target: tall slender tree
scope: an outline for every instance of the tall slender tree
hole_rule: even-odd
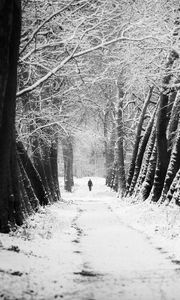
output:
[[[20,225],[22,222],[23,218],[21,210],[18,179],[17,172],[17,163],[15,137],[15,120],[16,100],[17,78],[17,66],[19,53],[19,49],[21,30],[21,0],[10,0],[8,1],[2,0],[0,4],[0,83],[0,232],[7,232],[9,229],[9,222],[15,222]]]

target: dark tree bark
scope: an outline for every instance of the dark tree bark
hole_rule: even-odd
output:
[[[21,169],[22,163],[20,160],[18,163],[18,174],[19,174],[18,178],[20,190],[21,206],[22,213],[25,220],[31,213],[32,215],[33,211],[33,210],[29,201],[29,198],[27,194],[26,188],[24,182],[24,176],[25,174],[23,173],[24,169],[23,168],[23,172]]]
[[[174,100],[171,112],[171,114],[169,122],[167,132],[168,146],[168,150],[170,153],[173,146],[174,140],[176,133],[177,128],[180,116],[180,94],[178,90],[178,93],[175,93],[174,91],[173,96]]]
[[[123,196],[125,192],[126,188],[125,165],[124,167],[124,130],[123,125],[124,127],[123,120],[123,98],[124,94],[123,89],[120,83],[117,83],[118,95],[116,113],[116,125],[117,139],[115,149],[115,158],[117,161],[117,167],[118,187],[118,191],[120,196]]]
[[[116,139],[115,135],[115,123],[113,119],[112,126],[112,131],[111,131],[109,144],[107,149],[106,166],[106,185],[110,187],[112,187],[111,185],[112,179],[112,175],[114,163],[114,151]]]
[[[165,201],[166,197],[172,182],[176,175],[176,174],[180,167],[180,122],[179,124],[175,140],[172,152],[166,175],[162,192],[160,199],[160,201],[161,203]]]
[[[141,189],[142,187],[142,185],[146,177],[147,172],[150,160],[154,146],[155,142],[156,134],[156,123],[154,120],[154,123],[149,141],[148,148],[146,152],[146,156],[145,160],[143,164],[143,167],[141,168],[141,172],[139,176],[138,181],[136,185],[136,189],[135,194],[137,195]]]
[[[115,159],[112,170],[111,178],[110,187],[111,188],[115,191],[117,192],[118,190],[118,165],[116,159]],[[116,145],[114,151],[115,152],[116,150]]]
[[[142,128],[146,112],[148,106],[152,95],[153,89],[153,87],[151,87],[149,91],[148,95],[145,101],[142,111],[138,125],[137,131],[135,139],[135,143],[134,144],[132,157],[129,169],[127,180],[127,185],[126,190],[127,188],[126,194],[128,194],[131,183],[134,173],[136,159],[139,147],[139,145],[141,137]]]
[[[107,183],[108,171],[109,167],[108,154],[108,110],[106,109],[104,116],[103,128],[104,130],[104,141],[105,157],[105,163],[106,179],[106,185]]]
[[[180,169],[179,169],[171,184],[171,185],[167,194],[166,201],[165,201],[167,205],[168,205],[171,201],[179,205],[180,205],[179,194],[180,196]]]
[[[40,177],[42,181],[45,192],[48,198],[49,203],[50,202],[52,201],[51,196],[50,190],[48,185],[48,181],[46,175],[44,164],[44,160],[46,159],[43,151],[44,149],[43,147],[44,143],[39,139],[33,137],[32,141],[31,139],[32,155],[32,160],[35,167],[35,168],[40,176]]]
[[[167,173],[163,190],[161,199],[159,200],[162,202],[166,201],[167,205],[172,199],[174,200],[177,196],[177,188],[176,186],[179,181],[180,177],[179,162],[179,128],[177,131],[177,128],[180,116],[180,95],[178,90],[174,103],[171,114],[171,116],[168,128],[168,139],[169,151],[173,148],[171,155],[171,158]],[[170,169],[171,171],[170,165],[172,168],[175,163],[175,170],[173,169],[171,175]],[[173,197],[174,193],[176,194],[175,198],[173,198]],[[176,170],[178,172],[175,174]],[[173,146],[174,143],[174,148]],[[177,198],[176,202],[177,202]]]
[[[46,193],[46,197],[47,197],[49,202],[53,202],[59,200],[60,193],[61,192],[56,189],[59,189],[57,167],[58,169],[57,162],[57,150],[52,150],[54,146],[54,143],[50,145],[47,145],[45,141],[39,139],[34,139],[32,145],[33,152],[33,156],[32,156],[35,167],[39,174],[41,179]]]
[[[136,159],[134,173],[132,180],[131,185],[129,189],[129,194],[132,195],[139,175],[142,163],[146,148],[148,142],[153,126],[156,110],[155,110],[150,120],[143,137],[140,144],[138,152]]]
[[[64,165],[64,187],[66,191],[71,192],[72,190],[72,186],[74,185],[73,176],[73,147],[72,143],[71,138],[72,137],[68,136],[64,138],[62,142],[63,155]]]
[[[56,173],[56,169],[54,170],[53,171],[52,160],[52,156],[51,158],[52,152],[51,154],[52,143],[49,147],[49,145],[44,145],[42,150],[40,151],[43,151],[43,164],[44,172],[46,177],[48,190],[49,190],[49,196],[52,202],[59,200],[57,199],[56,188],[53,173]]]
[[[116,136],[115,121],[115,107],[113,102],[108,99],[105,110],[103,123],[104,135],[104,139],[105,159],[105,163],[106,181],[106,185],[109,186],[110,186],[112,172],[114,160],[114,150],[116,139],[115,134]],[[109,136],[108,133],[108,132],[111,132]]]
[[[15,144],[17,144],[17,149],[19,157],[20,160],[30,182],[34,192],[41,206],[42,205],[46,205],[48,204],[48,200],[43,184],[38,172],[37,171],[34,166],[27,154],[27,153],[22,143],[22,142],[19,141]]]
[[[157,161],[155,179],[153,186],[152,195],[151,201],[157,202],[161,195],[162,190],[167,169],[169,161],[169,157],[167,149],[166,128],[167,130],[167,120],[166,116],[167,110],[168,100],[168,96],[164,94],[165,95],[162,94],[160,98],[160,107],[158,115],[157,127],[156,131],[157,139]]]
[[[9,228],[8,221],[15,222],[16,224],[21,225],[23,220],[23,216],[21,210],[20,195],[17,172],[17,164],[15,140],[15,118],[16,100],[17,78],[17,67],[19,48],[21,29],[21,2],[17,0],[12,0],[6,1],[2,0],[0,4],[0,30],[1,28],[0,37],[0,232],[8,232]]]
[[[21,198],[21,200],[23,204],[23,211],[26,215],[27,216],[31,214],[39,208],[39,201],[35,194],[30,181],[27,174],[23,164],[19,155],[18,156],[19,174],[19,180],[20,180],[22,184],[21,187],[21,191],[23,194],[23,198]]]
[[[58,175],[58,139],[57,139],[52,143],[50,151],[50,162],[52,170],[52,174],[54,182],[54,187],[56,195],[56,200],[59,200],[61,197],[59,184]]]
[[[146,176],[142,186],[141,193],[142,199],[145,200],[149,197],[153,184],[154,180],[155,173],[157,160],[157,150],[156,139],[155,141],[152,153],[150,158],[149,163],[147,170]]]
[[[171,69],[175,61],[179,57],[176,51],[171,51],[166,65],[166,69],[167,75],[164,76],[163,81],[163,90],[160,96],[159,111],[158,110],[157,123],[156,135],[157,137],[157,161],[155,179],[151,196],[151,200],[155,202],[157,202],[160,198],[164,183],[164,181],[166,174],[170,156],[169,157],[168,148],[166,133],[169,118],[168,113],[169,96],[168,94],[169,92],[168,85],[172,76],[171,71]]]

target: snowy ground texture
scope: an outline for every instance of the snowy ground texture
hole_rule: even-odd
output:
[[[96,300],[129,300],[133,299],[140,300],[166,300],[180,299],[180,208],[159,206],[147,203],[138,203],[127,200],[121,200],[104,185],[104,179],[98,178],[93,178],[93,190],[89,192],[87,186],[87,178],[75,179],[75,185],[73,193],[66,193],[62,191],[63,202],[41,209],[36,215],[31,216],[21,229],[8,235],[0,234],[0,299],[18,300],[35,299]]]

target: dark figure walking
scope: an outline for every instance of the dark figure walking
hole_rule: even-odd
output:
[[[91,179],[89,179],[88,183],[89,191],[91,191],[93,184]]]

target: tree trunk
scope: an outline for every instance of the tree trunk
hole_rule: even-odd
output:
[[[177,180],[175,188],[172,196],[172,200],[171,201],[177,205],[180,206],[180,198],[179,200],[180,190],[180,180],[178,177],[179,180]]]
[[[161,203],[165,201],[166,197],[167,194],[173,180],[176,175],[176,174],[180,167],[180,121],[179,123],[177,133],[175,140],[175,141],[171,155],[171,156],[167,171],[161,196],[160,201]]]
[[[17,149],[19,157],[20,158],[24,169],[29,179],[35,194],[41,206],[42,205],[47,205],[48,203],[48,199],[40,176],[35,167],[28,156],[27,152],[26,151],[22,142],[19,141],[15,144],[17,144]]]
[[[30,181],[27,174],[23,164],[21,160],[20,156],[18,156],[18,163],[20,171],[21,176],[20,176],[22,184],[21,188],[23,193],[23,197],[22,202],[24,202],[24,206],[26,214],[26,215],[30,215],[31,214],[39,208],[39,201],[35,194]]]
[[[171,152],[171,150],[173,146],[174,140],[176,133],[177,128],[180,116],[180,92],[178,91],[174,100],[173,107],[172,107],[170,119],[167,131],[168,143],[168,152]],[[175,94],[174,92],[173,94]]]
[[[17,163],[15,141],[15,118],[16,100],[17,78],[17,67],[21,28],[21,8],[20,1],[14,0],[7,1],[1,1],[0,8],[0,27],[1,31],[0,38],[0,196],[0,232],[8,232],[9,228],[8,221],[14,222],[19,225],[22,225],[23,217],[21,210],[20,195],[17,172]]]
[[[122,88],[120,84],[117,84],[118,94],[117,104],[116,113],[116,129],[117,133],[116,150],[117,169],[118,185],[118,191],[120,196],[123,196],[125,192],[126,188],[125,168],[124,163],[124,138],[123,119],[123,98],[124,94]]]
[[[167,205],[172,201],[173,202],[179,205],[180,201],[179,202],[180,189],[179,191],[180,179],[180,169],[179,169],[171,184],[171,185],[167,194],[166,201],[165,201]]]
[[[50,160],[51,166],[53,173],[52,172],[54,182],[54,186],[56,195],[56,200],[59,200],[61,197],[59,185],[58,174],[58,141],[56,138],[56,140],[52,145],[50,151]]]
[[[160,100],[160,107],[158,115],[157,128],[156,134],[157,136],[157,161],[155,179],[154,181],[151,200],[155,202],[157,202],[161,195],[168,165],[169,161],[169,156],[167,150],[167,144],[166,133],[167,123],[166,114],[168,102],[168,96],[166,95],[161,95]]]
[[[113,119],[112,126],[112,130],[110,135],[110,139],[107,151],[106,166],[106,185],[110,187],[113,187],[111,186],[112,176],[114,161],[114,152],[116,139],[115,135],[116,135],[115,131],[116,131],[115,127],[115,123]]]
[[[145,152],[148,141],[152,130],[155,116],[156,110],[156,108],[150,120],[143,137],[140,144],[138,152],[136,159],[134,173],[132,180],[131,185],[129,189],[129,194],[132,195],[139,175],[142,163],[142,162]]]
[[[116,160],[115,159],[114,164],[112,170],[111,179],[110,186],[114,191],[118,192],[118,165]],[[117,148],[115,145],[114,152],[115,153],[114,156],[116,159],[117,155],[116,154]]]
[[[155,141],[152,153],[150,158],[149,163],[147,170],[146,176],[142,186],[141,193],[142,199],[145,200],[149,197],[151,190],[153,185],[155,172],[156,168],[157,156],[157,152],[156,139]]]
[[[153,87],[151,87],[148,94],[146,99],[144,103],[144,104],[140,118],[137,129],[137,131],[135,139],[135,144],[134,144],[132,157],[129,169],[127,180],[127,185],[126,189],[127,189],[126,193],[127,195],[131,184],[131,183],[134,173],[136,159],[139,147],[139,145],[141,137],[142,128],[146,112],[148,106],[152,95],[153,89]]]
[[[52,152],[51,153],[52,148],[52,144],[50,145],[44,145],[41,151],[42,151],[43,161],[42,161],[43,163],[44,173],[46,177],[47,183],[47,188],[49,192],[50,201],[53,203],[53,202],[58,200],[57,197],[55,182],[53,174],[55,172],[57,175],[57,169],[56,171],[57,165],[54,171],[53,169],[52,162],[52,156],[51,158]]]
[[[59,188],[58,177],[57,154],[56,143],[50,144],[52,145],[47,145],[45,141],[44,140],[40,140],[34,139],[32,146],[33,154],[33,161],[42,181],[46,194],[46,198],[47,198],[49,202],[53,202],[59,200],[60,193]]]
[[[171,72],[170,72],[174,62],[179,56],[178,56],[177,52],[173,51],[171,51],[166,65],[166,69],[167,75],[164,76],[163,81],[163,90],[160,96],[160,101],[158,114],[157,119],[157,127],[156,131],[157,141],[157,161],[155,179],[151,196],[151,200],[155,202],[157,202],[160,198],[163,187],[168,165],[169,163],[169,157],[170,159],[168,152],[166,133],[168,122],[168,103],[169,98],[168,96],[169,90],[167,86],[169,83],[172,76]]]
[[[146,153],[146,157],[144,163],[143,162],[143,167],[141,168],[141,172],[139,176],[138,181],[136,185],[137,186],[136,189],[135,194],[137,195],[141,189],[142,187],[142,185],[146,177],[147,172],[150,160],[154,146],[155,142],[156,134],[156,124],[154,120],[154,125],[152,130],[151,135],[149,139],[149,143],[148,148]]]
[[[104,130],[104,142],[105,158],[105,163],[106,179],[106,185],[107,183],[108,171],[109,167],[108,154],[108,112],[106,109],[104,116],[103,128]]]
[[[64,187],[66,191],[71,192],[72,190],[72,186],[74,185],[73,178],[73,148],[71,139],[68,135],[68,137],[64,138],[62,142],[63,155],[64,165]]]

